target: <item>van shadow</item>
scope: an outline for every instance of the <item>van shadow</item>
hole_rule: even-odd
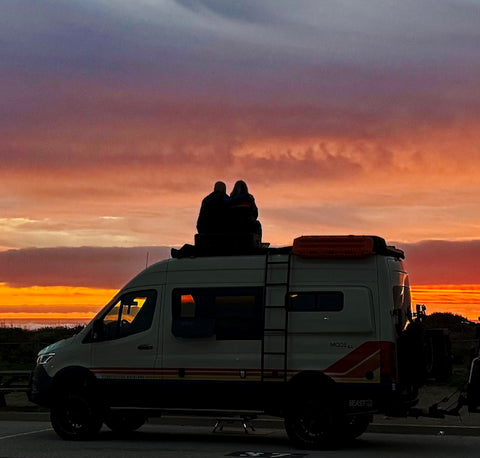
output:
[[[160,441],[158,442],[184,443],[188,442],[193,443],[197,442],[202,443],[240,443],[245,445],[260,444],[272,444],[292,447],[285,433],[280,430],[257,430],[252,432],[246,433],[242,430],[227,429],[217,432],[212,432],[213,428],[203,427],[196,427],[149,425],[145,425],[140,430],[129,433],[117,433],[103,429],[98,439],[104,441],[116,441],[121,440],[151,442]]]
[[[245,433],[242,429],[227,428],[218,432],[213,433],[213,427],[200,427],[161,425],[153,425],[147,424],[137,431],[126,434],[120,434],[107,430],[103,430],[97,440],[104,441],[120,441],[150,443],[159,442],[173,444],[178,444],[194,446],[195,443],[205,445],[234,444],[239,449],[260,449],[265,450],[274,448],[278,451],[288,452],[297,454],[313,452],[313,450],[302,449],[294,446],[289,439],[284,430],[278,429],[267,429],[259,428],[252,432]],[[341,443],[337,446],[327,446],[316,450],[369,450],[379,451],[383,449],[384,442],[378,447],[375,440],[362,438]]]
[[[212,428],[200,427],[146,425],[137,431],[127,434],[119,434],[103,429],[97,440],[104,441],[114,441],[148,443],[165,443],[179,448],[187,446],[192,449],[198,444],[207,445],[212,443],[212,450],[222,444],[233,446],[239,450],[273,450],[285,453],[305,455],[322,451],[335,451],[349,453],[359,453],[362,457],[367,453],[370,457],[372,453],[386,455],[394,454],[407,455],[412,454],[429,456],[434,448],[438,445],[442,456],[456,456],[458,445],[443,438],[430,437],[427,441],[420,435],[396,434],[366,434],[357,439],[342,443],[337,447],[327,447],[315,450],[308,450],[295,447],[290,441],[284,431],[277,429],[258,429],[247,434],[242,430],[229,430],[213,433]]]

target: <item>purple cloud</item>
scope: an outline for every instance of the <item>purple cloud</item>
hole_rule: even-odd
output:
[[[135,275],[145,268],[148,259],[148,265],[163,259],[170,257],[170,248],[165,247],[109,248],[103,248],[82,247],[80,248],[53,248],[12,250],[0,252],[0,281],[14,287],[37,286],[76,286],[106,288],[119,288]]]
[[[122,248],[111,247],[105,248],[82,247],[76,248],[23,249],[0,252],[0,281],[14,287],[37,286],[77,286],[107,288],[119,288],[135,275],[145,268],[148,252],[148,265],[170,257],[170,247],[148,247]],[[429,284],[478,284],[478,259],[480,255],[480,241],[451,242],[445,241],[424,241],[412,244],[391,242],[406,252],[406,263],[412,284],[424,285]]]

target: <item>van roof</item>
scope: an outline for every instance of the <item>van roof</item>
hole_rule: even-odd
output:
[[[293,254],[299,257],[319,259],[326,258],[360,258],[375,254],[379,255],[388,256],[404,259],[405,257],[404,252],[396,247],[387,245],[385,239],[377,236],[363,235],[310,235],[295,238],[292,246],[277,248],[270,248],[268,244],[263,244],[259,247],[254,247],[246,252],[240,253],[235,249],[230,250],[226,246],[222,251],[222,256],[247,255],[272,254]],[[191,245],[185,245],[180,250],[172,249],[171,253],[173,258],[218,256],[218,253],[211,253],[198,249],[198,247]]]

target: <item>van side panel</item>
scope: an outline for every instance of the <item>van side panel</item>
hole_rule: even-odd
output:
[[[392,296],[392,275],[386,257],[373,255],[358,259],[306,259],[281,254],[272,256],[270,265],[264,255],[173,259],[151,266],[132,280],[118,295],[153,288],[159,293],[152,326],[144,332],[115,340],[93,342],[82,344],[91,348],[91,370],[113,399],[118,395],[112,405],[127,401],[135,406],[136,397],[125,398],[121,392],[138,393],[138,406],[166,408],[233,409],[265,409],[267,404],[283,404],[287,387],[284,383],[304,374],[318,374],[342,387],[347,397],[362,405],[363,400],[376,396],[375,389],[381,385],[382,350],[395,342],[391,324]],[[285,342],[283,315],[288,320],[286,354],[283,349]],[[235,330],[234,319],[240,320]]]
[[[378,306],[377,273],[376,256],[362,259],[342,260],[313,260],[295,259],[290,289],[291,293],[330,292],[341,294],[343,298],[342,307],[330,310],[319,309],[314,311],[291,311],[289,317],[289,362],[288,366],[292,373],[304,370],[321,370],[338,382],[351,382],[378,383],[380,370],[378,348],[366,353],[353,351],[366,342],[375,342],[379,341],[377,312]],[[341,369],[329,370],[342,359],[344,363]]]
[[[167,286],[165,292],[165,311],[163,325],[163,388],[165,405],[188,408],[234,408],[241,409],[258,408],[260,401],[260,369],[261,338],[236,339],[230,340],[228,336],[215,335],[195,338],[177,337],[172,333],[173,317],[173,299],[176,294],[184,294],[187,298],[189,292],[202,291],[213,292],[218,291],[217,300],[223,297],[242,298],[255,292],[260,321],[263,313],[263,290],[265,258],[261,257],[241,257],[180,260],[169,270]]]
[[[219,408],[237,401],[239,406],[260,408],[257,402],[262,402],[261,339],[247,340],[221,340],[214,336],[197,338],[179,338],[172,334],[172,299],[176,291],[188,288],[227,288],[238,289],[254,287],[265,288],[265,256],[244,257],[180,260],[170,264],[166,289],[163,325],[163,360],[162,377],[166,401],[174,399],[177,406],[179,401],[186,406],[192,404]],[[380,381],[380,360],[378,322],[377,258],[372,256],[364,259],[344,260],[308,260],[292,257],[289,291],[292,295],[334,293],[342,296],[342,310],[289,311],[287,356],[288,379],[303,371],[317,371],[325,373],[337,382],[374,384]],[[265,356],[264,386],[271,386],[275,393],[283,378],[283,356]],[[281,286],[267,286],[265,305],[285,305],[285,289]],[[273,266],[267,279],[268,285],[285,278],[286,264]],[[266,321],[274,324],[268,313],[278,313],[267,309]],[[277,332],[278,346],[282,346],[282,338]],[[269,339],[269,345],[275,345],[275,337]],[[338,370],[338,361],[343,361],[343,366]],[[365,346],[365,342],[376,343]]]

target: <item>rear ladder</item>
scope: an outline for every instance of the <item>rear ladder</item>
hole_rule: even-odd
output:
[[[291,266],[291,254],[285,255],[278,255],[266,254],[264,290],[264,308],[263,331],[261,346],[261,381],[263,382],[267,379],[277,379],[282,378],[286,383],[287,377],[288,343],[288,311],[287,300],[290,286]],[[282,368],[282,376],[278,371]]]

